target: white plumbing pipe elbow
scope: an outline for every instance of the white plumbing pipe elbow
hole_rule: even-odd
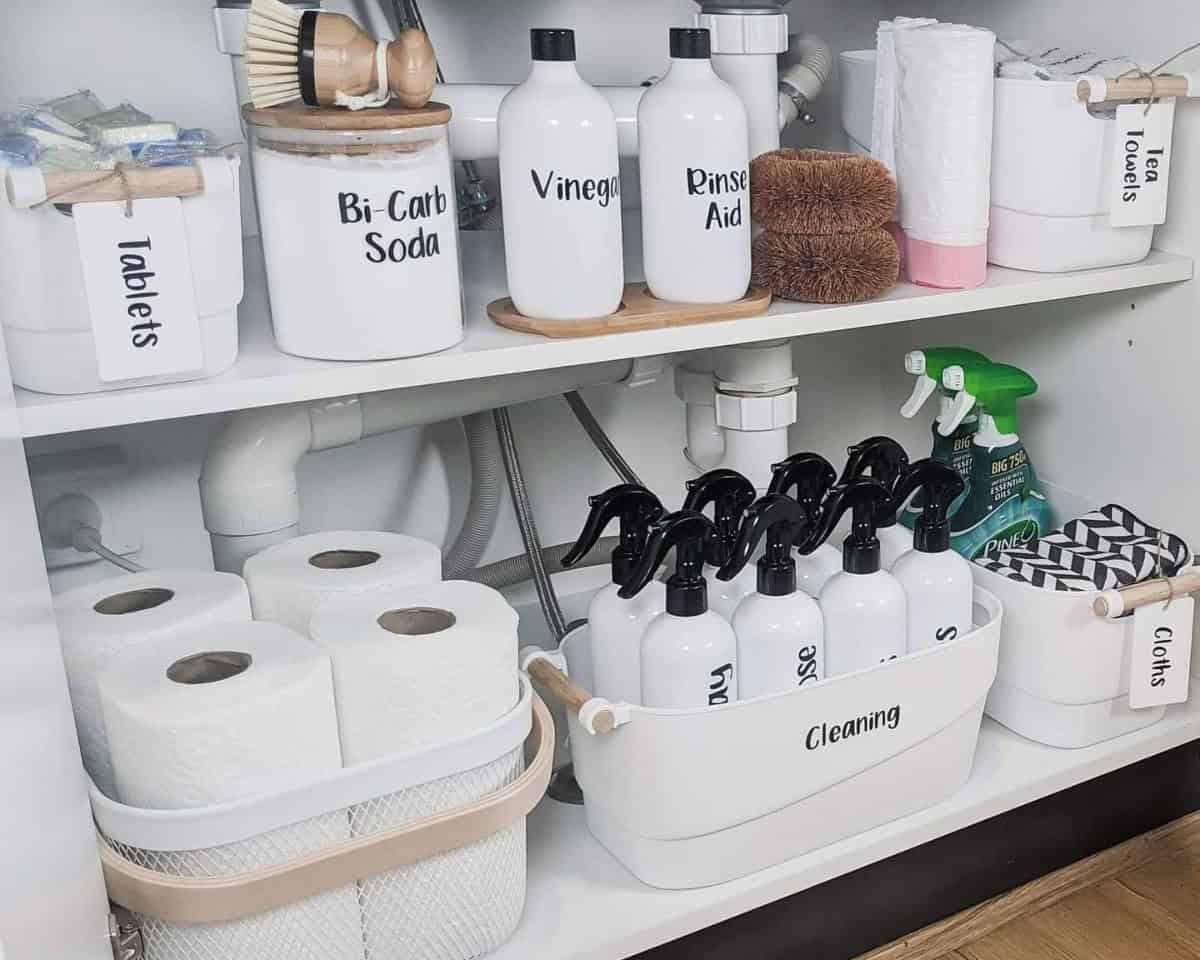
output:
[[[299,504],[296,471],[299,461],[312,448],[312,429],[308,406],[302,404],[256,409],[236,413],[210,443],[199,481],[202,511],[206,529],[212,534],[231,536],[272,533],[298,524]]]
[[[448,104],[452,112],[449,130],[452,154],[459,161],[477,161],[497,158],[498,154],[498,114],[501,101],[513,86],[504,84],[454,83],[437,85],[433,95],[434,100]],[[623,156],[636,156],[638,152],[637,109],[646,88],[639,86],[603,86],[595,88],[610,102],[617,124],[619,153]]]
[[[686,441],[685,457],[697,470],[704,472],[714,468],[725,458],[726,452],[725,432],[718,426],[716,418],[716,409],[714,404],[704,404],[690,403],[685,405]]]
[[[266,547],[298,535],[300,510],[297,476],[298,463],[308,452],[346,445],[366,437],[565,393],[585,386],[619,382],[630,375],[633,361],[621,360],[527,374],[427,386],[352,397],[243,411],[233,415],[223,430],[211,441],[199,482],[203,520],[212,540],[215,569],[239,573],[246,559]]]

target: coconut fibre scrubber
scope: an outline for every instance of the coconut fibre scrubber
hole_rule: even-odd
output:
[[[751,210],[754,220],[766,230],[754,242],[754,282],[779,296],[796,301],[837,304],[859,302],[877,297],[893,286],[899,277],[900,257],[895,241],[883,226],[894,219],[897,203],[897,186],[885,167],[869,158],[823,151],[782,149],[759,156],[751,165]]]

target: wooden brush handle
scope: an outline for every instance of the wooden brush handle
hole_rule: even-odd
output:
[[[1112,102],[1141,100],[1153,97],[1189,97],[1191,84],[1188,76],[1164,75],[1151,78],[1138,76],[1125,77],[1107,81],[1106,101]],[[1091,85],[1088,80],[1079,80],[1077,87],[1077,98],[1085,103],[1090,101],[1092,92]]]
[[[379,44],[352,19],[340,14],[322,13],[318,19],[314,41],[314,77],[318,104],[336,107],[338,92],[350,96],[372,95],[379,87],[376,52]],[[426,34],[418,29],[405,30],[387,48],[388,85],[393,96],[406,108],[422,108],[431,98],[436,80],[437,65],[435,52]]]
[[[413,109],[425,106],[431,99],[436,82],[437,62],[433,46],[425,33],[414,28],[402,32],[398,38],[389,45],[387,61],[389,86],[393,95],[404,107]]]

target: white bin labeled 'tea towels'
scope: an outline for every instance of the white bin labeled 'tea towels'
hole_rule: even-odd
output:
[[[464,336],[456,194],[448,138],[449,107],[432,103],[418,110],[389,107],[358,112],[293,105],[244,112],[253,138],[255,176],[275,336],[279,349],[294,355],[327,360],[378,360],[428,354],[456,345]]]
[[[0,203],[0,315],[14,384],[31,390],[55,394],[75,394],[203,378],[222,373],[236,362],[238,344],[237,308],[243,296],[242,228],[239,189],[239,160],[235,157],[203,157],[192,168],[167,167],[66,175],[73,182],[92,177],[90,187],[55,194],[61,175],[43,175],[39,168],[6,169]],[[111,194],[113,183],[139,200],[75,201],[71,197]],[[155,185],[194,180],[179,196],[169,195]]]
[[[701,710],[659,710],[630,706],[628,721],[608,734],[589,735],[574,714],[569,714],[575,773],[584,791],[588,826],[593,835],[640,880],[652,886],[673,889],[700,887],[737,878],[930,806],[959,790],[970,774],[987,693],[995,675],[1002,614],[1001,604],[984,590],[975,591],[975,631],[945,645],[788,693]],[[563,646],[572,680],[588,687],[590,666],[586,627],[568,636]]]

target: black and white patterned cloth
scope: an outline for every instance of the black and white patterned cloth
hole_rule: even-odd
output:
[[[1149,526],[1123,506],[1111,504],[1065,525],[1063,529],[1021,548],[1006,550],[995,556],[976,560],[980,566],[1006,577],[1038,588],[1063,592],[1083,592],[1114,589],[1159,576],[1174,576],[1193,561],[1187,542],[1178,536]]]

